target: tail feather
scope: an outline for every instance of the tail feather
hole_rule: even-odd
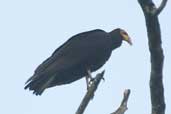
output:
[[[34,79],[32,78],[36,77],[34,75],[30,77],[25,83],[26,84],[32,80]]]
[[[44,91],[45,89],[49,87],[49,86],[52,82],[54,80],[54,76],[53,75],[51,76],[38,76],[42,78],[34,78],[34,76],[33,76],[27,80],[26,84],[28,84],[23,88],[26,89],[27,89],[27,88],[32,91],[33,91],[33,94],[37,95],[41,95]]]

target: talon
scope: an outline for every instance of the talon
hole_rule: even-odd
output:
[[[92,78],[91,77],[90,82],[92,82],[96,79],[94,78]]]
[[[95,81],[95,78],[90,78],[89,82],[88,83],[90,88],[91,84]]]
[[[90,86],[87,86],[87,91],[89,91]]]

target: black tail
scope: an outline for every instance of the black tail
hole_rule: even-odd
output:
[[[41,95],[44,91],[47,87],[48,88],[51,83],[54,79],[54,76],[34,76],[36,75],[32,76],[31,79],[30,77],[26,83],[26,85],[24,89],[28,89],[27,88],[32,91],[33,91],[33,94],[37,95]]]

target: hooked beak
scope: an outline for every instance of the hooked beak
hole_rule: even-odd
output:
[[[133,45],[131,38],[129,37],[127,41],[130,45]]]
[[[131,45],[133,45],[131,38],[127,35],[123,34],[122,33],[123,39],[124,40],[130,44]]]

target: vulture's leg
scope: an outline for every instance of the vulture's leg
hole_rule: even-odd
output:
[[[87,91],[89,87],[89,81],[88,76],[87,74],[85,78],[86,79]]]
[[[91,83],[94,79],[91,74],[91,72],[88,68],[87,73],[89,75],[86,75],[86,79],[87,89],[88,91],[88,87],[89,88]]]
[[[89,80],[90,78],[89,84],[91,80],[92,82],[94,79],[93,78],[90,70],[87,70],[88,76]]]

